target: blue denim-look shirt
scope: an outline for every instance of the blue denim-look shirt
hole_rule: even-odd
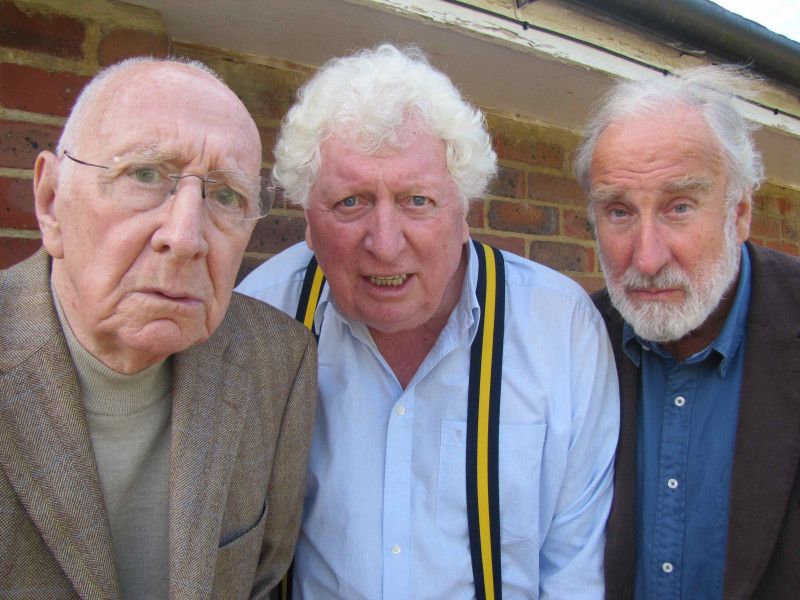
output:
[[[474,248],[468,243],[469,261],[461,297],[437,341],[409,384],[403,389],[377,348],[366,326],[341,314],[326,285],[315,316],[319,340],[319,393],[303,519],[295,560],[294,597],[317,600],[470,600],[475,594],[469,547],[466,507],[465,454],[469,357],[480,311],[476,298],[477,262]],[[602,600],[605,592],[602,571],[605,524],[611,501],[614,457],[619,425],[618,388],[613,355],[602,319],[583,290],[564,276],[524,259],[506,253],[506,309],[500,416],[500,540],[504,599]],[[237,289],[294,314],[311,252],[302,243],[287,250],[255,270]]]
[[[735,300],[721,332],[709,347],[680,363],[658,344],[639,339],[627,323],[624,328],[623,343],[626,354],[640,369],[637,421],[636,556],[636,599],[681,600],[713,600],[722,598],[728,519],[729,493],[745,346],[744,341],[751,283],[750,263],[746,247],[742,245],[740,273]]]

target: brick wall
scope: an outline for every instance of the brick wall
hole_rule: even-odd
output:
[[[0,1],[0,269],[9,266],[35,252],[40,245],[31,189],[32,169],[38,151],[54,148],[71,104],[86,81],[102,67],[128,56],[142,54],[165,55],[170,52],[204,61],[217,71],[241,97],[258,124],[264,148],[264,169],[271,167],[271,150],[281,117],[291,105],[295,88],[310,75],[309,69],[264,57],[230,55],[218,49],[185,45],[169,40],[157,12],[106,0],[90,0],[76,4],[68,0]],[[571,276],[591,292],[603,285],[582,192],[569,174],[569,158],[578,140],[573,133],[488,112],[488,121],[502,168],[487,197],[473,205],[468,218],[473,237],[551,266]],[[756,197],[751,237],[756,243],[800,256],[800,192],[766,183]],[[301,210],[287,205],[277,207],[258,224],[246,252],[242,273],[274,254],[303,238],[305,223]]]

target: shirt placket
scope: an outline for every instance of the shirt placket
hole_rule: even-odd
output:
[[[410,542],[411,520],[411,476],[412,454],[412,431],[415,388],[409,387],[403,393],[392,408],[387,429],[387,434],[384,487],[383,528],[383,598],[387,600],[405,600],[411,598],[411,576],[412,548]]]
[[[654,592],[651,597],[666,600],[681,600],[682,558],[685,534],[686,478],[691,420],[691,411],[697,384],[696,370],[687,365],[676,365],[669,374],[663,400],[663,418],[661,450],[659,460],[659,472],[653,547],[653,578]]]

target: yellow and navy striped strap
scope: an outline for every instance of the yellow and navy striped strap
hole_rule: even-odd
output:
[[[504,262],[500,251],[473,240],[478,257],[478,280],[476,292],[481,311],[479,326],[471,350],[468,403],[467,448],[467,502],[470,546],[477,600],[502,600],[502,588],[500,554],[498,452],[499,430],[499,410],[501,385],[505,307],[505,275]],[[314,317],[325,279],[313,255],[307,268],[295,318],[314,332]],[[281,583],[281,600],[291,600],[293,563]]]
[[[313,332],[318,340],[319,334],[315,331],[314,322],[315,313],[318,305],[321,293],[325,283],[325,278],[317,262],[316,257],[312,255],[312,257],[307,267],[295,318]]]
[[[467,427],[466,492],[470,547],[477,600],[500,600],[502,596],[499,515],[499,416],[502,368],[505,307],[505,275],[504,262],[500,251],[473,240],[479,261],[479,272],[476,292],[481,311],[479,326],[471,348]]]

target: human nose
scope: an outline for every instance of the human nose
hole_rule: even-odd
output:
[[[374,256],[383,262],[390,262],[397,257],[405,246],[405,235],[403,229],[402,216],[392,200],[379,199],[374,205],[371,211],[371,217],[364,244],[366,249]]]
[[[196,182],[192,179],[186,179],[176,180],[176,186],[171,197],[162,207],[162,222],[152,238],[154,248],[159,252],[169,252],[171,257],[176,260],[186,261],[207,255],[208,246],[205,236],[205,228],[207,224],[207,218],[203,193],[203,181],[201,177],[197,176],[200,181]]]
[[[655,275],[670,261],[670,252],[667,240],[657,224],[648,219],[644,219],[639,223],[634,240],[633,263],[637,271],[643,275],[650,277]]]

